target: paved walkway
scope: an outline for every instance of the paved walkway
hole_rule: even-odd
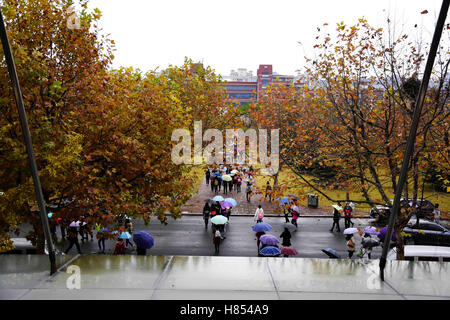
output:
[[[263,195],[253,195],[250,202],[247,202],[245,190],[247,186],[243,185],[242,188],[242,192],[238,193],[234,190],[226,195],[223,193],[223,189],[218,194],[225,198],[230,197],[236,200],[238,204],[232,211],[232,215],[254,215],[256,209],[260,204],[264,210],[265,215],[276,216],[283,216],[282,212],[277,211],[278,204],[274,202],[269,202],[268,199],[265,200]],[[181,207],[181,212],[184,214],[201,214],[206,200],[214,197],[215,193],[211,191],[210,185],[206,185],[204,178],[197,193]],[[312,208],[299,205],[301,216],[317,216],[319,217],[332,216],[332,208],[326,209],[320,208]],[[357,212],[354,217],[358,217],[362,214],[367,217],[368,213]]]
[[[0,299],[5,300],[96,300],[100,299],[117,300],[141,299],[146,300],[213,300],[217,301],[236,300],[311,300],[387,300],[450,299],[450,263],[426,262],[388,261],[385,271],[385,282],[379,281],[379,260],[359,261],[348,260],[272,258],[181,256],[112,256],[90,255],[77,256],[60,268],[59,272],[52,277],[48,276],[48,257],[36,255],[29,256],[11,255],[2,255],[0,259]],[[166,310],[165,318],[176,319],[178,310]]]
[[[264,196],[260,195],[253,195],[248,203],[246,199],[245,185],[242,185],[242,191],[238,193],[235,189],[224,195],[223,188],[221,190],[218,194],[226,198],[230,197],[236,200],[238,204],[232,211],[232,215],[254,215],[257,207],[261,205],[266,215],[281,215],[276,211],[277,205],[275,202],[264,201]],[[215,193],[211,191],[210,185],[207,185],[204,179],[197,193],[181,207],[182,214],[197,214],[202,213],[204,204],[206,199],[210,199],[214,197]]]

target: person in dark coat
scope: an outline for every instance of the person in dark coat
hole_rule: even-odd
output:
[[[210,180],[211,184],[210,182],[211,192],[214,192],[214,183],[215,177],[213,176],[211,176]]]
[[[81,254],[81,251],[80,246],[78,240],[78,233],[76,228],[74,227],[69,227],[68,232],[69,247],[66,249],[65,254],[67,254],[73,246],[74,245],[75,245],[79,254]]]
[[[291,234],[287,228],[284,228],[284,230],[282,234],[279,237],[283,239],[282,244],[282,246],[291,246],[291,240],[290,242],[291,237]]]
[[[210,168],[208,168],[205,174],[206,185],[208,185],[210,180],[211,174],[210,170],[208,169]]]
[[[336,226],[336,231],[339,232],[340,232],[339,219],[340,221],[340,215],[339,211],[335,208],[334,207],[333,216],[333,224],[331,230],[330,228],[331,233],[333,231],[335,226]]]
[[[226,196],[228,192],[228,185],[227,181],[223,180],[223,188],[224,190],[223,192]]]
[[[211,208],[208,203],[205,203],[205,205],[203,209],[203,217],[205,225],[205,229],[207,229],[208,225],[209,217],[210,219]]]

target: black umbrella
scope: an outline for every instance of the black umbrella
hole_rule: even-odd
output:
[[[330,258],[337,259],[341,259],[341,256],[334,250],[330,248],[324,248],[326,249],[322,249],[322,253],[323,252],[329,256]]]
[[[206,199],[205,202],[209,204],[214,204],[217,202],[211,199]]]

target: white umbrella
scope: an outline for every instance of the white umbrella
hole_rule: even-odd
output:
[[[339,211],[342,211],[343,209],[343,208],[339,206],[334,204],[334,205],[331,206]]]
[[[343,234],[354,234],[359,232],[360,231],[356,228],[348,228],[344,230]]]
[[[70,223],[69,227],[79,227],[80,225],[80,221],[74,222],[76,221],[74,221]]]

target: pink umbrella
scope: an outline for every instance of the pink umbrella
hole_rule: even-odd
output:
[[[285,255],[296,255],[297,253],[297,252],[294,248],[285,246],[284,245],[281,249],[281,253]]]

